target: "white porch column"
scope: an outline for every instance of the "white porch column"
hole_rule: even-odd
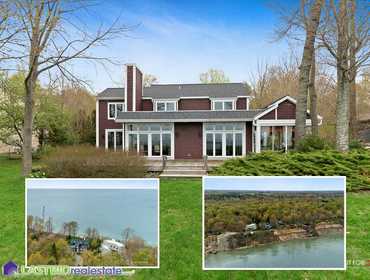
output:
[[[288,130],[288,127],[286,126],[284,126],[284,132],[285,148],[285,152],[288,152],[288,132],[287,134]]]
[[[122,147],[123,151],[127,150],[125,148],[126,138],[125,127],[125,123],[123,123],[122,126]]]
[[[261,142],[260,144],[261,136],[261,127],[258,123],[256,127],[255,142],[255,151],[256,153],[260,153],[261,149]]]

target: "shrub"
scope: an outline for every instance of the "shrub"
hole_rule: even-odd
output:
[[[347,153],[343,153],[331,150],[324,150],[307,153],[297,152],[292,152],[285,154],[270,152],[266,152],[259,154],[252,154],[244,158],[240,158],[228,160],[211,171],[211,175],[236,176],[331,176],[339,175],[347,177],[347,189],[351,190],[370,189],[370,151],[364,150],[353,150]]]
[[[350,150],[359,149],[363,149],[364,147],[362,143],[360,142],[362,141],[360,141],[356,139],[357,140],[352,140],[349,144],[349,148]]]
[[[297,147],[296,148],[297,151],[305,152],[309,152],[317,150],[327,150],[331,148],[332,148],[330,143],[329,143],[325,140],[317,136],[311,135],[307,135],[297,143]]]
[[[38,160],[47,156],[54,151],[54,147],[53,147],[50,145],[46,144],[41,147],[40,146],[37,150],[33,151],[32,155],[33,159],[34,159]]]
[[[49,178],[54,178],[58,177],[65,178],[116,178],[139,177],[144,177],[146,170],[145,163],[145,159],[135,154],[128,153],[123,151],[115,151],[100,149],[90,145],[77,145],[73,146],[58,147],[52,152],[41,160],[42,170]]]

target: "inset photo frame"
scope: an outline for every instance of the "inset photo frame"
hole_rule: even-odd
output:
[[[128,268],[159,268],[159,247],[160,243],[159,228],[160,223],[159,214],[159,179],[150,178],[146,179],[26,179],[25,206],[25,246],[26,266],[37,265],[95,266],[118,266]]]
[[[346,270],[346,178],[341,176],[204,176],[202,190],[203,201],[202,222],[202,262],[203,270]]]

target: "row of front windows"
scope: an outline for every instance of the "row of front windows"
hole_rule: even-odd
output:
[[[173,157],[174,141],[174,124],[164,124],[154,123],[152,124],[130,124],[126,125],[126,135],[127,143],[125,143],[125,149],[149,157],[157,157],[168,156]],[[204,125],[203,146],[204,154],[210,157],[226,157],[241,156],[246,153],[245,148],[246,139],[245,138],[245,123],[209,123]],[[269,150],[276,151],[286,151],[294,148],[294,126],[260,126],[259,145],[257,152]],[[108,129],[106,132],[106,148],[118,150],[123,148],[123,130],[115,129]]]
[[[234,110],[235,108],[235,101],[231,100],[213,100],[211,105],[211,109],[214,110],[218,111],[229,110]],[[177,101],[156,101],[155,104],[155,111],[162,112],[163,112],[177,111]],[[119,112],[123,112],[124,110],[124,102],[109,102],[108,105],[108,119],[116,119],[118,115]]]

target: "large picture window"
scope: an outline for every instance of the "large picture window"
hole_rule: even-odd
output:
[[[123,131],[120,129],[108,129],[107,131],[106,129],[105,140],[105,147],[108,149],[118,150],[122,150],[123,148]]]
[[[157,157],[166,156],[173,157],[173,141],[174,136],[173,131],[173,124],[165,124],[156,123],[152,124],[130,124],[126,125],[126,133],[128,141],[126,149],[133,151],[145,156],[153,157]]]
[[[294,127],[290,126],[261,126],[260,133],[260,150],[263,151],[269,150],[276,151],[283,151],[295,148],[294,147]]]
[[[120,102],[116,102],[112,103],[108,103],[108,119],[115,119],[117,118],[118,112],[123,112],[124,110],[124,103]]]
[[[208,123],[204,125],[204,131],[205,135],[204,142],[205,155],[212,157],[226,157],[241,156],[244,154],[245,146],[243,141],[244,137],[243,136],[245,132],[244,125],[243,123]]]

